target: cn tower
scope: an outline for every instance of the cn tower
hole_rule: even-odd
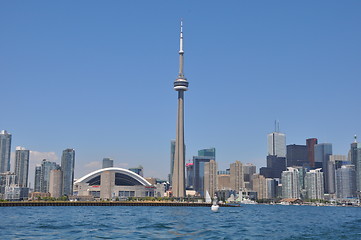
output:
[[[185,197],[185,155],[184,132],[184,92],[188,90],[188,82],[184,75],[183,68],[184,62],[183,39],[183,24],[181,20],[180,33],[180,39],[179,62],[179,73],[177,78],[174,82],[174,90],[178,92],[178,107],[177,120],[176,133],[175,150],[174,163],[172,183],[172,188],[173,196],[176,197],[181,198]]]

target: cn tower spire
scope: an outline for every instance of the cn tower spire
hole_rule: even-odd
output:
[[[184,62],[184,58],[183,41],[183,20],[181,20],[180,25],[180,42],[179,59],[179,76],[180,78],[184,78],[183,66]]]
[[[184,76],[183,67],[184,61],[183,38],[183,22],[181,19],[180,30],[180,38],[179,61],[179,73],[177,78],[174,82],[174,88],[178,93],[178,110],[177,115],[176,136],[174,162],[172,177],[172,188],[173,196],[179,198],[185,198],[185,152],[184,129],[184,92],[188,90],[188,81]]]

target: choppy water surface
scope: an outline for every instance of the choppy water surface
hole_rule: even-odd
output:
[[[16,207],[0,208],[0,239],[137,239],[141,238],[154,239],[361,239],[361,208],[347,207],[279,206],[255,205],[247,205],[239,208],[220,208],[220,212],[214,213],[207,207],[128,207],[124,206],[104,207],[91,206],[87,207]]]

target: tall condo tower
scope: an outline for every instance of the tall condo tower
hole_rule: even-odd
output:
[[[183,31],[182,22],[181,20],[180,39],[179,62],[179,71],[178,78],[174,82],[174,90],[178,92],[178,108],[177,119],[176,132],[175,149],[174,164],[172,180],[172,189],[174,197],[185,197],[185,159],[184,136],[184,92],[188,90],[188,82],[184,75],[183,68],[184,61],[183,40]]]

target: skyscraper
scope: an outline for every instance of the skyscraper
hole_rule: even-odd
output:
[[[273,132],[269,134],[268,135],[268,155],[276,156],[281,157],[286,157],[286,135],[283,133],[277,132]]]
[[[306,145],[299,145],[293,144],[291,145],[287,145],[287,153],[286,162],[287,167],[300,166],[309,166],[308,160],[307,149]]]
[[[213,199],[217,186],[217,165],[215,160],[210,160],[210,161],[204,164],[204,190],[203,190],[206,195],[207,190],[209,194]]]
[[[11,139],[12,135],[5,130],[2,130],[0,133],[0,173],[4,173],[10,171],[10,162],[11,144]]]
[[[323,174],[320,169],[313,169],[315,170],[311,170],[305,174],[305,187],[307,199],[324,199],[324,191]]]
[[[102,164],[102,168],[109,168],[114,166],[114,161],[112,159],[108,158],[103,158]]]
[[[356,135],[355,134],[355,139],[353,143],[352,142],[350,152],[351,159],[351,163],[355,166],[356,178],[356,190],[358,195],[361,195],[361,143],[359,143],[358,144]]]
[[[187,163],[186,166],[186,174],[187,172],[186,177],[187,175],[186,180],[186,188],[189,189],[193,189],[194,187],[194,164],[192,163]]]
[[[51,170],[58,169],[60,168],[60,166],[54,162],[46,161],[48,160],[44,159],[41,164],[41,168],[40,185],[40,192],[44,192],[45,193],[49,192],[49,186],[50,174]],[[36,174],[35,177],[35,182],[37,179],[36,180],[37,175]],[[37,171],[37,169],[35,170]],[[35,173],[37,174],[37,172]],[[35,183],[36,185],[36,182]]]
[[[309,164],[311,168],[315,168],[315,162],[314,151],[314,147],[318,142],[317,138],[308,138],[310,139],[306,139],[306,141],[307,151]]]
[[[62,185],[63,190],[62,193],[64,195],[69,196],[73,195],[73,191],[74,173],[75,157],[75,153],[74,149],[65,149],[63,152],[61,162],[61,168],[63,176]]]
[[[300,190],[299,177],[299,173],[298,169],[290,167],[288,167],[287,170],[282,172],[282,197],[285,198],[300,198]]]
[[[205,157],[209,157],[213,159],[216,159],[216,149],[214,148],[210,148],[208,149],[204,149],[198,150],[198,156]]]
[[[58,198],[62,196],[62,170],[60,169],[54,169],[50,171],[49,184],[49,192],[51,195],[51,197]]]
[[[336,194],[337,198],[341,199],[350,198],[356,197],[356,189],[355,180],[356,176],[355,171],[355,166],[353,165],[344,165],[342,166],[336,170]]]
[[[28,184],[28,179],[29,159],[29,155],[30,151],[22,147],[18,147],[16,148],[15,157],[15,174],[17,175],[17,179],[19,187],[21,187],[26,188]]]
[[[36,166],[35,169],[34,187],[34,192],[41,192],[41,171],[42,167],[40,166]]]
[[[183,32],[182,21],[181,23],[180,40],[179,61],[180,59],[179,68],[179,73],[177,78],[174,83],[174,88],[178,93],[178,108],[176,134],[175,149],[174,166],[172,180],[172,191],[174,197],[185,197],[185,165],[184,132],[184,92],[188,90],[188,82],[184,75],[183,68],[184,59],[183,42]]]
[[[243,165],[240,161],[236,161],[236,162],[231,164],[230,167],[230,185],[231,189],[236,191],[238,193],[240,190],[241,188],[243,191],[244,186]]]
[[[322,144],[317,144],[314,146],[315,160],[315,167],[320,168],[322,168],[324,180],[324,187],[325,193],[334,193],[333,189],[332,188],[332,183],[330,184],[331,180],[330,176],[333,174],[329,174],[329,156],[332,155],[332,144],[330,143],[320,143]]]
[[[266,199],[267,197],[267,183],[266,179],[263,175],[257,174],[253,174],[252,177],[252,187],[253,191],[257,192],[257,199]]]
[[[204,171],[205,163],[209,162],[215,158],[211,157],[205,157],[195,156],[193,157],[194,169],[194,190],[200,194],[200,196],[205,196],[204,189]]]

